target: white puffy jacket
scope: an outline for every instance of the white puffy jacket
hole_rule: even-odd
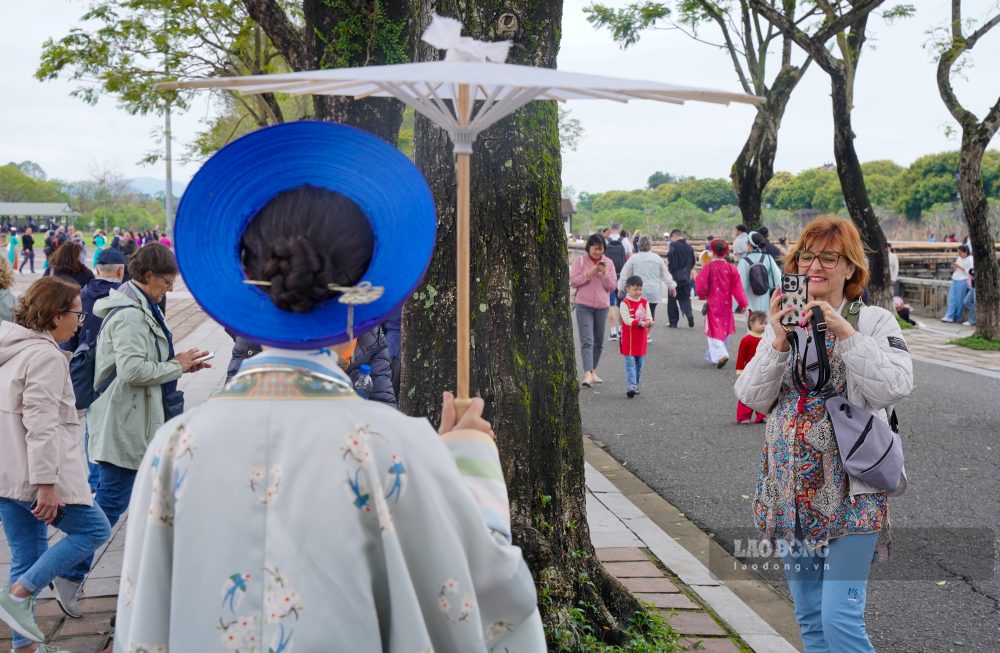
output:
[[[847,376],[847,397],[852,403],[871,412],[884,421],[888,421],[888,409],[913,392],[912,361],[895,316],[883,308],[865,305],[859,314],[857,333],[835,345],[845,365]],[[756,354],[737,379],[734,389],[738,400],[760,413],[769,414],[776,404],[780,393],[783,374],[790,363],[790,351],[780,352],[773,347],[774,331],[769,323]],[[854,495],[881,491],[852,477],[850,481],[850,494]]]

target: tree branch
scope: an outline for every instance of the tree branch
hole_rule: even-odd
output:
[[[995,16],[982,26],[966,39],[967,49],[973,48],[977,41],[990,30],[998,24],[1000,24],[1000,14]]]
[[[738,51],[735,46],[731,38],[728,28],[722,15],[718,8],[711,2],[701,0],[700,3],[706,12],[719,26],[724,38],[725,43],[741,85],[747,94],[756,94],[756,75],[754,70],[750,69],[750,74],[754,76],[755,82],[752,86],[737,56]]]
[[[292,70],[297,71],[303,71],[315,67],[309,58],[305,40],[302,33],[289,19],[286,13],[277,0],[242,0],[248,14],[264,31],[274,46],[281,54]]]

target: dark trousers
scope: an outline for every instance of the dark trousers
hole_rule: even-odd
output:
[[[23,272],[25,266],[30,264],[30,272],[33,273],[35,272],[34,267],[34,254],[33,250],[24,250],[22,253],[22,262],[19,271]]]
[[[688,317],[693,319],[693,315],[691,305],[691,291],[690,282],[686,280],[677,280],[676,296],[668,296],[668,321],[671,326],[677,326],[681,313]]]
[[[128,508],[134,482],[138,471],[116,466],[110,463],[97,462],[99,469],[98,487],[95,502],[101,509],[107,518],[109,525],[112,530],[119,518]],[[93,554],[74,567],[65,577],[73,580],[82,579],[90,570],[93,560]]]

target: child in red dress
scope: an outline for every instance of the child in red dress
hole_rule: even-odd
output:
[[[639,386],[644,359],[647,350],[648,330],[653,324],[648,301],[642,297],[643,279],[638,276],[630,276],[626,282],[626,296],[620,303],[619,308],[622,320],[620,340],[620,351],[625,357],[625,367],[627,390],[626,395],[631,398],[640,393]]]
[[[739,376],[754,356],[761,341],[767,322],[767,313],[758,311],[749,313],[748,320],[748,332],[740,342],[736,364],[736,372]],[[756,412],[741,402],[738,402],[736,413],[736,421],[741,424],[760,423],[765,422],[765,415]]]

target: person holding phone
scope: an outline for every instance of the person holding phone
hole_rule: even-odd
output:
[[[586,241],[585,254],[577,256],[570,265],[569,284],[575,291],[574,307],[579,334],[584,375],[581,385],[587,387],[604,382],[596,373],[603,349],[604,329],[610,307],[610,293],[617,290],[617,274],[615,266],[611,259],[604,255],[605,249],[605,239],[599,234],[592,234]]]
[[[71,338],[85,318],[77,284],[51,276],[34,282],[21,297],[13,319],[0,325],[0,415],[0,518],[10,550],[11,561],[8,584],[0,590],[0,618],[13,629],[12,648],[18,653],[57,650],[37,644],[45,639],[34,618],[34,595],[51,585],[59,604],[69,616],[81,617],[69,607],[84,576],[74,568],[110,538],[109,520],[92,500],[83,453],[83,432],[75,405],[75,396],[69,376],[68,358],[58,345]],[[50,548],[47,529],[51,524],[67,535]]]
[[[94,313],[103,319],[96,344],[95,371],[95,388],[112,378],[109,386],[88,409],[89,458],[98,465],[99,480],[96,500],[113,526],[128,507],[136,472],[153,435],[162,424],[183,411],[183,393],[177,390],[177,380],[185,373],[192,373],[212,366],[201,359],[210,352],[193,349],[175,353],[172,336],[159,305],[174,285],[178,270],[174,254],[164,246],[154,243],[140,249],[127,263],[131,279],[94,303]],[[81,563],[81,571],[93,562],[89,559]]]
[[[825,215],[810,222],[785,262],[782,288],[805,291],[805,306],[787,301],[792,295],[776,292],[771,300],[769,322],[757,353],[734,384],[738,400],[768,417],[753,507],[755,524],[764,540],[789,542],[791,552],[809,552],[811,557],[787,555],[782,560],[806,652],[868,653],[873,650],[864,626],[867,580],[872,562],[889,554],[889,507],[886,493],[847,475],[822,396],[800,393],[793,382],[792,367],[800,363],[792,358],[785,324],[808,326],[818,308],[827,326],[825,343],[831,369],[830,387],[876,417],[888,422],[887,409],[909,395],[913,387],[912,362],[895,315],[880,307],[865,306],[858,301],[868,281],[867,258],[858,230],[849,220]],[[856,315],[857,329],[846,316],[848,311]]]

